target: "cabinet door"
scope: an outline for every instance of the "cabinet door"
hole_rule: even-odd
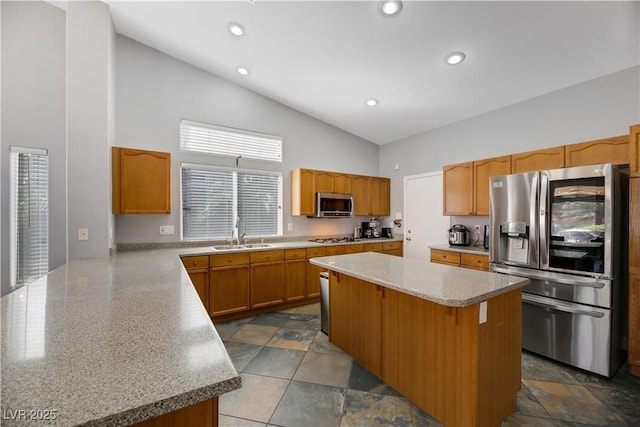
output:
[[[485,255],[477,255],[473,254],[461,253],[460,256],[460,266],[462,267],[474,269],[482,271],[489,271],[489,257]]]
[[[503,156],[494,158],[486,159],[473,162],[474,176],[474,215],[489,215],[489,179],[493,176],[511,174],[511,156]]]
[[[330,271],[330,328],[329,337],[331,342],[343,350],[376,376],[382,377],[382,287],[342,274]]]
[[[367,176],[354,175],[352,178],[352,191],[354,198],[354,216],[362,216],[371,215],[371,209],[370,202],[371,198],[370,193],[370,178]]]
[[[628,349],[628,361],[630,373],[636,376],[640,376],[640,274],[631,274],[629,277],[629,326]]]
[[[315,212],[315,174],[314,170],[306,169],[296,169],[291,171],[291,214],[295,216],[302,215],[313,215]]]
[[[251,308],[256,308],[276,304],[283,302],[285,297],[284,278],[284,262],[279,261],[270,263],[252,264],[250,270],[251,274],[250,279],[250,294]]]
[[[320,286],[319,282],[320,278],[320,272],[327,270],[323,268],[315,265],[308,263],[306,265],[307,293],[307,298],[320,297]]]
[[[630,127],[630,176],[635,177],[640,177],[640,125],[635,125]]]
[[[209,313],[209,270],[206,268],[203,269],[191,269],[187,270],[187,271],[192,283],[196,290],[203,304]]]
[[[565,168],[565,151],[564,146],[559,146],[546,149],[524,152],[511,155],[511,173],[521,173],[542,170]]]
[[[430,249],[430,261],[435,263],[439,263],[454,266],[460,266],[460,261],[461,257],[459,252],[447,251],[435,249]]]
[[[213,316],[242,311],[249,309],[249,265],[213,268],[210,269],[210,315]]]
[[[345,248],[345,254],[358,253],[363,252],[364,245],[360,243],[361,244],[356,244],[346,245]]]
[[[315,192],[319,192],[330,193],[334,192],[334,173],[332,172],[323,171],[315,170]]]
[[[565,161],[567,167],[609,163],[618,164],[629,164],[629,135],[623,135],[610,138],[591,141],[575,144],[565,146]]]
[[[306,259],[300,259],[296,260],[289,260],[285,262],[284,280],[285,290],[285,301],[292,301],[305,298],[306,292],[306,266],[307,262]]]
[[[116,147],[112,147],[112,210],[114,214],[170,214],[171,202],[170,192],[171,184],[170,172],[171,168],[171,153]]]
[[[444,166],[443,169],[443,215],[471,215],[473,212],[473,162]]]
[[[336,172],[334,178],[334,189],[336,193],[347,194],[352,194],[352,176],[349,174],[340,173]]]
[[[384,242],[383,245],[382,249],[382,253],[402,257],[403,253],[402,242]]]
[[[387,178],[380,178],[372,177],[370,182],[371,212],[372,215],[381,216],[390,216],[390,180]]]
[[[636,274],[640,274],[640,178],[631,178],[629,181],[629,273]]]

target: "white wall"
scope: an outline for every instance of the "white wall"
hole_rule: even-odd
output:
[[[100,2],[67,2],[67,73],[68,81],[67,96],[68,210],[68,249],[69,259],[109,256],[111,215],[110,210],[110,147],[113,141],[114,130],[113,109],[114,102],[113,69],[115,32],[108,6]],[[89,228],[89,241],[78,241],[78,228]]]
[[[117,36],[116,83],[116,120],[117,136],[115,145],[119,146],[172,152],[172,213],[168,215],[118,215],[115,219],[115,243],[178,241],[180,237],[180,162],[205,163],[230,167],[235,166],[235,158],[183,153],[179,152],[179,122],[181,118],[284,136],[283,162],[279,164],[241,159],[239,166],[243,168],[279,171],[283,173],[284,188],[283,201],[284,232],[286,236],[351,233],[357,219],[309,219],[305,217],[290,217],[290,169],[302,167],[371,175],[378,175],[379,147],[373,144],[260,95],[194,67],[123,36]],[[174,225],[175,235],[159,236],[159,225]],[[287,231],[287,223],[295,224],[292,232]]]
[[[382,146],[380,150],[380,175],[392,177],[392,213],[401,212],[403,204],[403,177],[416,174],[441,170],[443,165],[456,163],[615,136],[629,133],[629,126],[640,122],[640,66],[622,71],[541,96],[475,117]],[[397,172],[394,167],[397,162],[399,167]]]
[[[49,155],[50,252],[49,267],[53,269],[66,263],[66,196],[65,99],[65,41],[66,12],[42,2],[22,2],[0,1],[2,24],[1,28],[2,52],[1,150],[2,154],[0,197],[1,214],[0,239],[2,296],[9,291],[9,146],[14,145],[48,149]]]

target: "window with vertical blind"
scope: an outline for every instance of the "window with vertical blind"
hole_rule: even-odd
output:
[[[30,282],[48,273],[49,259],[49,224],[48,171],[48,154],[46,150],[12,146],[10,151],[10,278],[12,287],[19,286]]]
[[[182,231],[184,240],[221,239],[230,239],[237,219],[239,217],[239,234],[245,234],[245,238],[275,236],[282,235],[282,177],[281,173],[254,171],[220,169],[201,165],[183,164],[181,168],[182,188]]]

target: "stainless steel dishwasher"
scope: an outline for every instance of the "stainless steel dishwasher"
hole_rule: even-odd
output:
[[[320,273],[320,282],[321,304],[321,331],[328,335],[329,325],[329,276],[328,272],[324,271]]]

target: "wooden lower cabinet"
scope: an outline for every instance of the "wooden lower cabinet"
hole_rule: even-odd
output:
[[[189,256],[181,258],[192,283],[207,311],[209,311],[209,257],[205,255],[201,256]]]
[[[327,271],[323,268],[307,262],[306,275],[307,283],[307,297],[320,297],[320,291],[319,276],[321,271]],[[315,248],[306,248],[306,255],[307,261],[311,258],[316,257],[321,257],[326,255],[326,247],[317,247]]]
[[[282,303],[285,299],[284,276],[284,261],[277,261],[268,263],[252,264],[250,270],[250,292],[251,308],[255,308]]]
[[[390,255],[398,256],[402,257],[403,255],[403,251],[402,242],[383,242],[382,245],[382,253]]]
[[[303,300],[306,296],[306,267],[307,263],[306,256],[306,250],[302,248],[300,249],[293,249],[285,250],[284,278],[285,296],[285,301]]]
[[[478,323],[480,307],[479,303],[466,307],[448,307],[338,273],[330,272],[330,341],[443,424],[454,426],[496,426],[515,411],[517,395],[521,385],[521,293],[519,289],[486,300],[488,319],[485,323]]]
[[[209,312],[212,317],[232,313],[249,310],[249,264],[224,267],[216,267],[210,269],[210,307]]]
[[[498,425],[516,409],[516,396],[520,388],[521,372],[521,291],[517,290],[487,300],[488,322],[478,323],[479,304],[463,307],[447,307],[390,289],[384,289],[382,346],[383,380],[442,423],[454,426],[485,426]]]
[[[175,411],[165,414],[137,423],[132,425],[136,427],[178,427],[189,426],[214,427],[218,427],[218,398],[215,397]]]
[[[431,262],[460,267],[469,268],[482,271],[489,271],[489,259],[488,255],[463,253],[452,251],[441,250],[435,249],[431,249],[431,254],[430,258]]]
[[[339,347],[368,370],[379,377],[382,377],[382,288],[352,277],[334,272],[330,272],[330,292],[329,290],[331,316],[329,337],[331,342]]]
[[[628,349],[628,358],[629,372],[635,376],[640,376],[640,274],[629,274],[629,326]]]

